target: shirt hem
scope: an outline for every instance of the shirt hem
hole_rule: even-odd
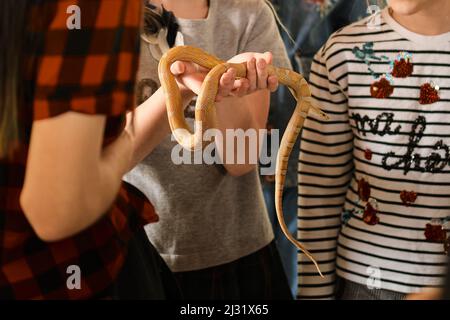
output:
[[[196,271],[226,264],[240,259],[246,256],[256,252],[260,250],[270,244],[275,238],[272,236],[254,246],[248,248],[244,250],[240,250],[238,253],[217,259],[212,259],[217,252],[220,248],[216,250],[207,252],[212,254],[212,256],[206,256],[205,253],[200,253],[202,254],[197,256],[189,255],[184,256],[169,254],[159,253],[169,267],[172,272],[181,272]],[[198,262],[191,262],[195,260]]]

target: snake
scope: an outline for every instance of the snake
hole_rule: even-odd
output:
[[[163,89],[170,128],[175,139],[183,148],[193,151],[203,148],[206,143],[211,143],[211,141],[204,141],[203,135],[206,130],[218,128],[215,105],[215,101],[218,92],[220,77],[231,68],[235,69],[237,78],[245,78],[247,74],[247,63],[229,63],[221,60],[213,55],[207,53],[201,49],[191,46],[177,46],[167,51],[160,60],[158,67],[158,75]],[[275,203],[278,222],[285,236],[312,261],[321,277],[323,276],[317,262],[309,251],[289,232],[284,219],[284,215],[282,206],[283,192],[289,157],[310,110],[314,111],[321,119],[328,120],[328,116],[314,104],[309,86],[307,82],[302,75],[291,70],[268,65],[267,70],[268,75],[277,77],[280,84],[286,85],[293,95],[297,103],[280,143],[277,155],[275,174]],[[172,64],[177,61],[191,62],[209,70],[202,84],[195,106],[195,129],[191,130],[184,116],[184,108],[181,93],[175,78],[170,69]]]

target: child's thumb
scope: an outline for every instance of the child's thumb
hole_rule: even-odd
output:
[[[184,73],[186,68],[184,63],[180,61],[177,61],[172,64],[170,69],[173,75],[177,76],[182,74]]]

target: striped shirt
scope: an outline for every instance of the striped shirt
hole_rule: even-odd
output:
[[[450,72],[450,33],[436,36],[424,36],[413,33],[397,23],[386,9],[380,13],[345,27],[334,34],[316,55],[313,62],[310,81],[312,93],[316,101],[331,118],[326,122],[310,117],[305,123],[302,136],[299,161],[299,238],[311,251],[320,265],[325,278],[318,277],[313,265],[302,253],[299,257],[299,298],[333,298],[336,275],[354,282],[383,289],[406,293],[416,292],[425,287],[440,285],[445,274],[446,259],[444,244],[448,234],[450,210]]]

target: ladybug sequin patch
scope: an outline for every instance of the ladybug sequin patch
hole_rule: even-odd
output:
[[[421,86],[420,91],[419,103],[423,105],[431,104],[439,101],[440,100],[439,91],[439,87],[433,83],[432,82],[430,83],[426,83]]]
[[[416,201],[417,197],[417,193],[413,191],[407,191],[405,190],[400,192],[400,198],[404,205],[408,206]]]
[[[372,159],[372,155],[373,155],[371,150],[370,149],[366,149],[364,152],[364,156],[366,160],[370,160]]]
[[[401,78],[405,78],[411,75],[413,71],[413,67],[412,63],[405,60],[406,59],[402,59],[399,61],[395,61],[394,64],[393,71],[392,73],[393,77]]]
[[[425,235],[426,240],[431,241],[429,242],[443,243],[445,242],[447,238],[446,231],[443,226],[442,224],[427,223],[426,226],[424,235]]]
[[[413,68],[412,60],[412,56],[410,53],[406,52],[400,52],[397,56],[395,60],[391,62],[391,73],[393,77],[400,78],[406,78],[412,75],[414,67]]]
[[[363,220],[366,224],[371,225],[375,225],[379,223],[379,217],[377,216],[378,210],[376,203],[374,203],[368,202],[365,207],[363,215]]]
[[[366,202],[369,200],[371,193],[370,183],[363,178],[361,178],[358,182],[358,193],[360,200]]]
[[[378,99],[382,99],[387,98],[392,95],[394,91],[394,87],[391,84],[387,79],[383,77],[380,80],[375,82],[371,84],[370,90],[371,96]]]

